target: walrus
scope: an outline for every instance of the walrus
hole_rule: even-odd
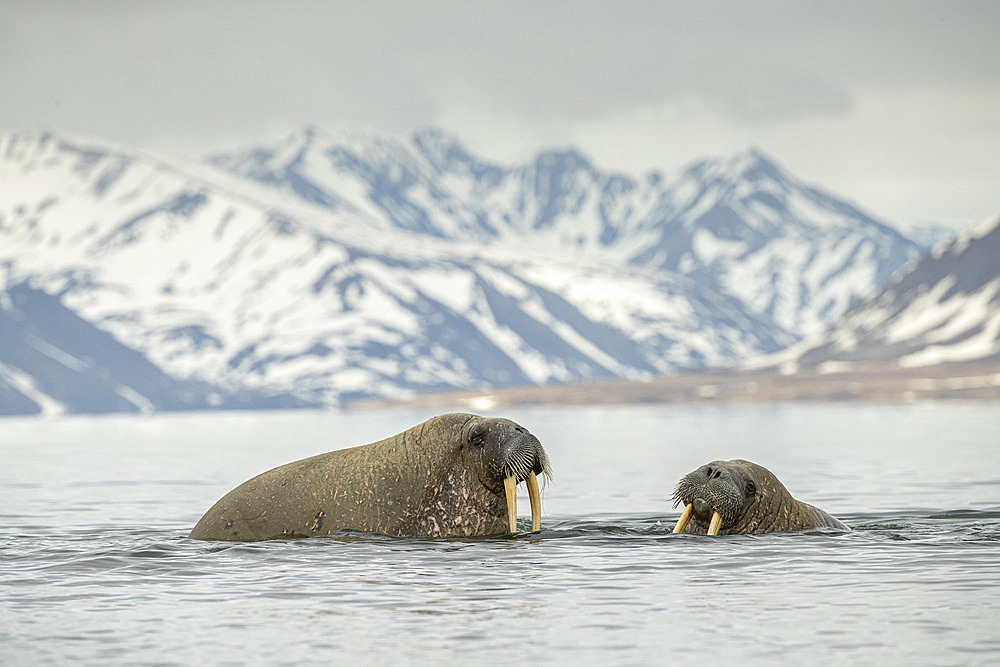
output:
[[[684,504],[684,510],[673,531],[713,535],[744,534],[759,534],[783,531],[798,531],[824,527],[849,530],[847,526],[828,513],[812,505],[795,499],[773,473],[761,466],[745,460],[714,461],[691,472],[680,480],[673,495],[675,505]]]
[[[484,536],[517,533],[516,484],[526,481],[532,513],[532,533],[540,530],[541,502],[537,476],[552,477],[548,457],[537,437],[511,420],[456,413],[438,416],[391,437],[370,444],[329,452],[276,467],[243,483],[218,500],[195,525],[189,537],[201,540],[253,541],[328,535],[342,529],[414,537]]]

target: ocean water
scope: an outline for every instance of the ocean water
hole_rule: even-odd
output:
[[[378,440],[425,420],[431,414],[415,411],[250,413],[0,420],[0,664],[277,664],[329,662],[431,664],[453,659],[470,663],[699,664],[718,662],[749,664],[1000,664],[1000,405],[932,404],[905,406],[847,405],[712,405],[519,409],[498,412],[532,429],[547,449],[556,475],[544,492],[543,531],[511,538],[413,540],[343,532],[330,538],[245,544],[199,542],[185,536],[204,511],[233,486],[273,466],[324,451]],[[797,498],[816,504],[844,520],[853,531],[715,537],[670,534],[679,512],[669,500],[675,481],[698,465],[717,458],[748,458],[773,470]]]

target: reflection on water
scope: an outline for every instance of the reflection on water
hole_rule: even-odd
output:
[[[504,413],[538,434],[554,463],[555,480],[546,491],[542,533],[510,539],[412,540],[346,532],[326,539],[246,544],[205,543],[186,539],[187,530],[218,497],[243,480],[277,464],[335,448],[377,440],[430,417],[417,412],[255,414],[0,421],[0,523],[0,662],[302,662],[353,655],[365,664],[383,661],[433,663],[449,657],[490,664],[537,660],[596,663],[811,662],[891,662],[995,664],[1000,657],[998,573],[1000,569],[1000,410],[984,404],[903,407],[849,406],[630,407],[521,410]],[[678,477],[711,459],[740,457],[757,461],[775,472],[795,496],[829,510],[855,530],[712,538],[670,534],[678,513],[668,500]]]

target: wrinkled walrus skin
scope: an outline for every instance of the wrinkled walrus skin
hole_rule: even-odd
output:
[[[202,540],[252,541],[327,535],[343,529],[403,536],[473,536],[509,533],[504,478],[510,476],[537,484],[534,473],[550,475],[548,460],[537,438],[510,420],[463,414],[440,415],[394,436],[367,445],[334,451],[282,465],[252,478],[229,492],[211,507],[192,530],[189,537]]]
[[[828,513],[812,505],[795,499],[773,473],[761,466],[745,460],[714,461],[693,471],[680,480],[673,497],[676,503],[685,505],[685,510],[674,531],[698,534],[758,534],[786,531],[798,531],[820,528],[849,529],[846,525]],[[712,532],[712,519],[718,513],[716,532]]]

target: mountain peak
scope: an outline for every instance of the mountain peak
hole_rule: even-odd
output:
[[[537,168],[549,170],[570,171],[582,171],[593,172],[597,170],[587,156],[579,151],[571,147],[564,148],[554,148],[541,151],[536,155],[534,163]]]
[[[478,162],[469,152],[456,135],[438,128],[428,127],[413,132],[410,137],[410,142],[424,158],[440,171],[445,171],[456,164],[466,164]]]
[[[289,143],[298,143],[304,146],[309,146],[314,144],[321,140],[327,133],[317,125],[307,124],[293,131],[289,137]]]
[[[412,143],[423,146],[437,146],[449,149],[454,148],[464,150],[462,143],[458,136],[455,134],[436,127],[424,127],[413,132],[410,136]]]
[[[731,178],[753,182],[766,181],[783,181],[788,179],[776,161],[757,146],[752,146],[733,155],[728,159],[726,169],[727,173]]]
[[[1000,226],[1000,215],[995,215],[986,218],[979,223],[970,228],[963,236],[967,236],[971,240],[982,238],[995,232]]]
[[[1000,236],[1000,216],[993,216],[985,219],[954,237],[942,241],[932,248],[932,256],[939,259],[943,256],[950,254],[954,256],[958,256],[964,253],[970,244],[990,236]]]
[[[49,128],[40,127],[21,131],[0,134],[0,153],[7,159],[13,158],[24,159],[31,155],[38,157],[67,147],[82,152],[87,151],[90,143],[62,132],[57,132]]]
[[[312,124],[307,124],[292,131],[281,143],[286,146],[295,146],[307,150],[320,145],[335,144],[353,140],[361,134],[359,130],[345,126],[328,129]]]
[[[385,139],[373,130],[344,123],[325,128],[314,124],[306,124],[288,133],[282,138],[271,144],[254,148],[250,151],[258,154],[269,153],[279,163],[291,165],[299,161],[308,153],[327,150],[333,146],[362,152],[371,146],[385,143]]]
[[[784,182],[790,180],[775,160],[758,147],[752,146],[748,148],[725,157],[721,156],[713,157],[698,161],[684,169],[684,173],[687,177],[697,179],[704,182],[715,182],[731,184],[741,182],[759,183],[766,181]]]

